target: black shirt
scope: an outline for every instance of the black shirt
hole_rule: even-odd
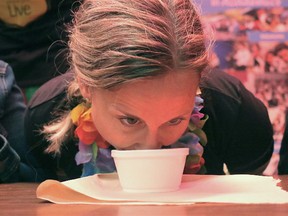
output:
[[[273,131],[266,108],[261,101],[254,97],[252,93],[247,90],[240,81],[224,72],[216,70],[206,75],[200,83],[200,87],[204,101],[204,107],[201,112],[209,115],[209,119],[207,120],[203,129],[207,136],[208,142],[204,149],[204,156],[207,174],[224,174],[223,169],[223,164],[225,163],[231,174],[242,173],[248,173],[253,171],[267,163],[270,159],[273,152]],[[48,82],[39,89],[31,100],[26,113],[26,125],[28,141],[31,145],[32,151],[37,158],[39,162],[38,166],[45,169],[46,174],[45,178],[52,178],[59,179],[63,173],[64,178],[61,180],[80,177],[81,173],[81,166],[76,165],[74,157],[78,150],[75,140],[71,139],[62,150],[60,156],[54,156],[43,153],[47,145],[39,131],[42,125],[54,118],[53,113],[55,110],[68,109],[67,105],[65,88],[66,88],[68,81],[72,79],[72,73],[67,73]]]
[[[66,26],[72,19],[72,11],[76,10],[80,1],[70,0],[39,0],[37,1],[7,1],[0,5],[0,58],[10,64],[14,71],[17,84],[23,88],[34,86],[39,86],[56,76],[67,71],[68,66],[67,61],[67,50],[66,45],[67,39]]]

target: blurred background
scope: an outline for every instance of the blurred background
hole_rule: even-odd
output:
[[[288,110],[288,0],[282,0],[241,1],[235,0],[195,0],[198,4],[210,35],[214,36],[215,43],[213,49],[213,66],[220,68],[241,80],[244,85],[266,105],[274,130],[274,154],[268,167],[264,173],[268,175],[277,173],[277,166],[279,159],[279,151],[285,127]]]

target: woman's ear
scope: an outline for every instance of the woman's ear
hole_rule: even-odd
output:
[[[80,92],[84,99],[85,97],[87,100],[91,101],[91,90],[87,85],[83,84],[83,82],[78,78],[77,77],[77,82],[79,86]]]

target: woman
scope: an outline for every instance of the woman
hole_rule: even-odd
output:
[[[208,54],[209,44],[205,35],[198,12],[191,0],[156,0],[150,1],[103,0],[99,1],[85,1],[75,15],[73,25],[70,29],[70,39],[69,43],[72,71],[51,81],[37,91],[27,110],[27,125],[29,141],[32,145],[39,162],[38,166],[46,170],[46,178],[69,179],[101,172],[112,172],[116,169],[110,154],[112,148],[123,149],[147,149],[181,147],[190,147],[190,154],[186,160],[185,173],[205,173],[224,174],[223,163],[227,165],[230,173],[250,173],[261,174],[269,161],[273,150],[272,128],[264,105],[242,86],[240,82],[221,72],[212,72],[203,77],[209,63]],[[202,111],[202,98],[198,95],[201,88],[204,106]],[[44,126],[42,133],[32,133],[40,129]],[[66,99],[66,83],[68,91]]]

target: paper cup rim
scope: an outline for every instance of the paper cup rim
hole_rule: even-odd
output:
[[[164,157],[169,156],[184,155],[188,155],[189,151],[189,148],[172,148],[168,149],[154,149],[136,150],[116,150],[116,149],[111,151],[111,155],[113,158],[118,157],[125,157],[123,158],[132,157]]]

